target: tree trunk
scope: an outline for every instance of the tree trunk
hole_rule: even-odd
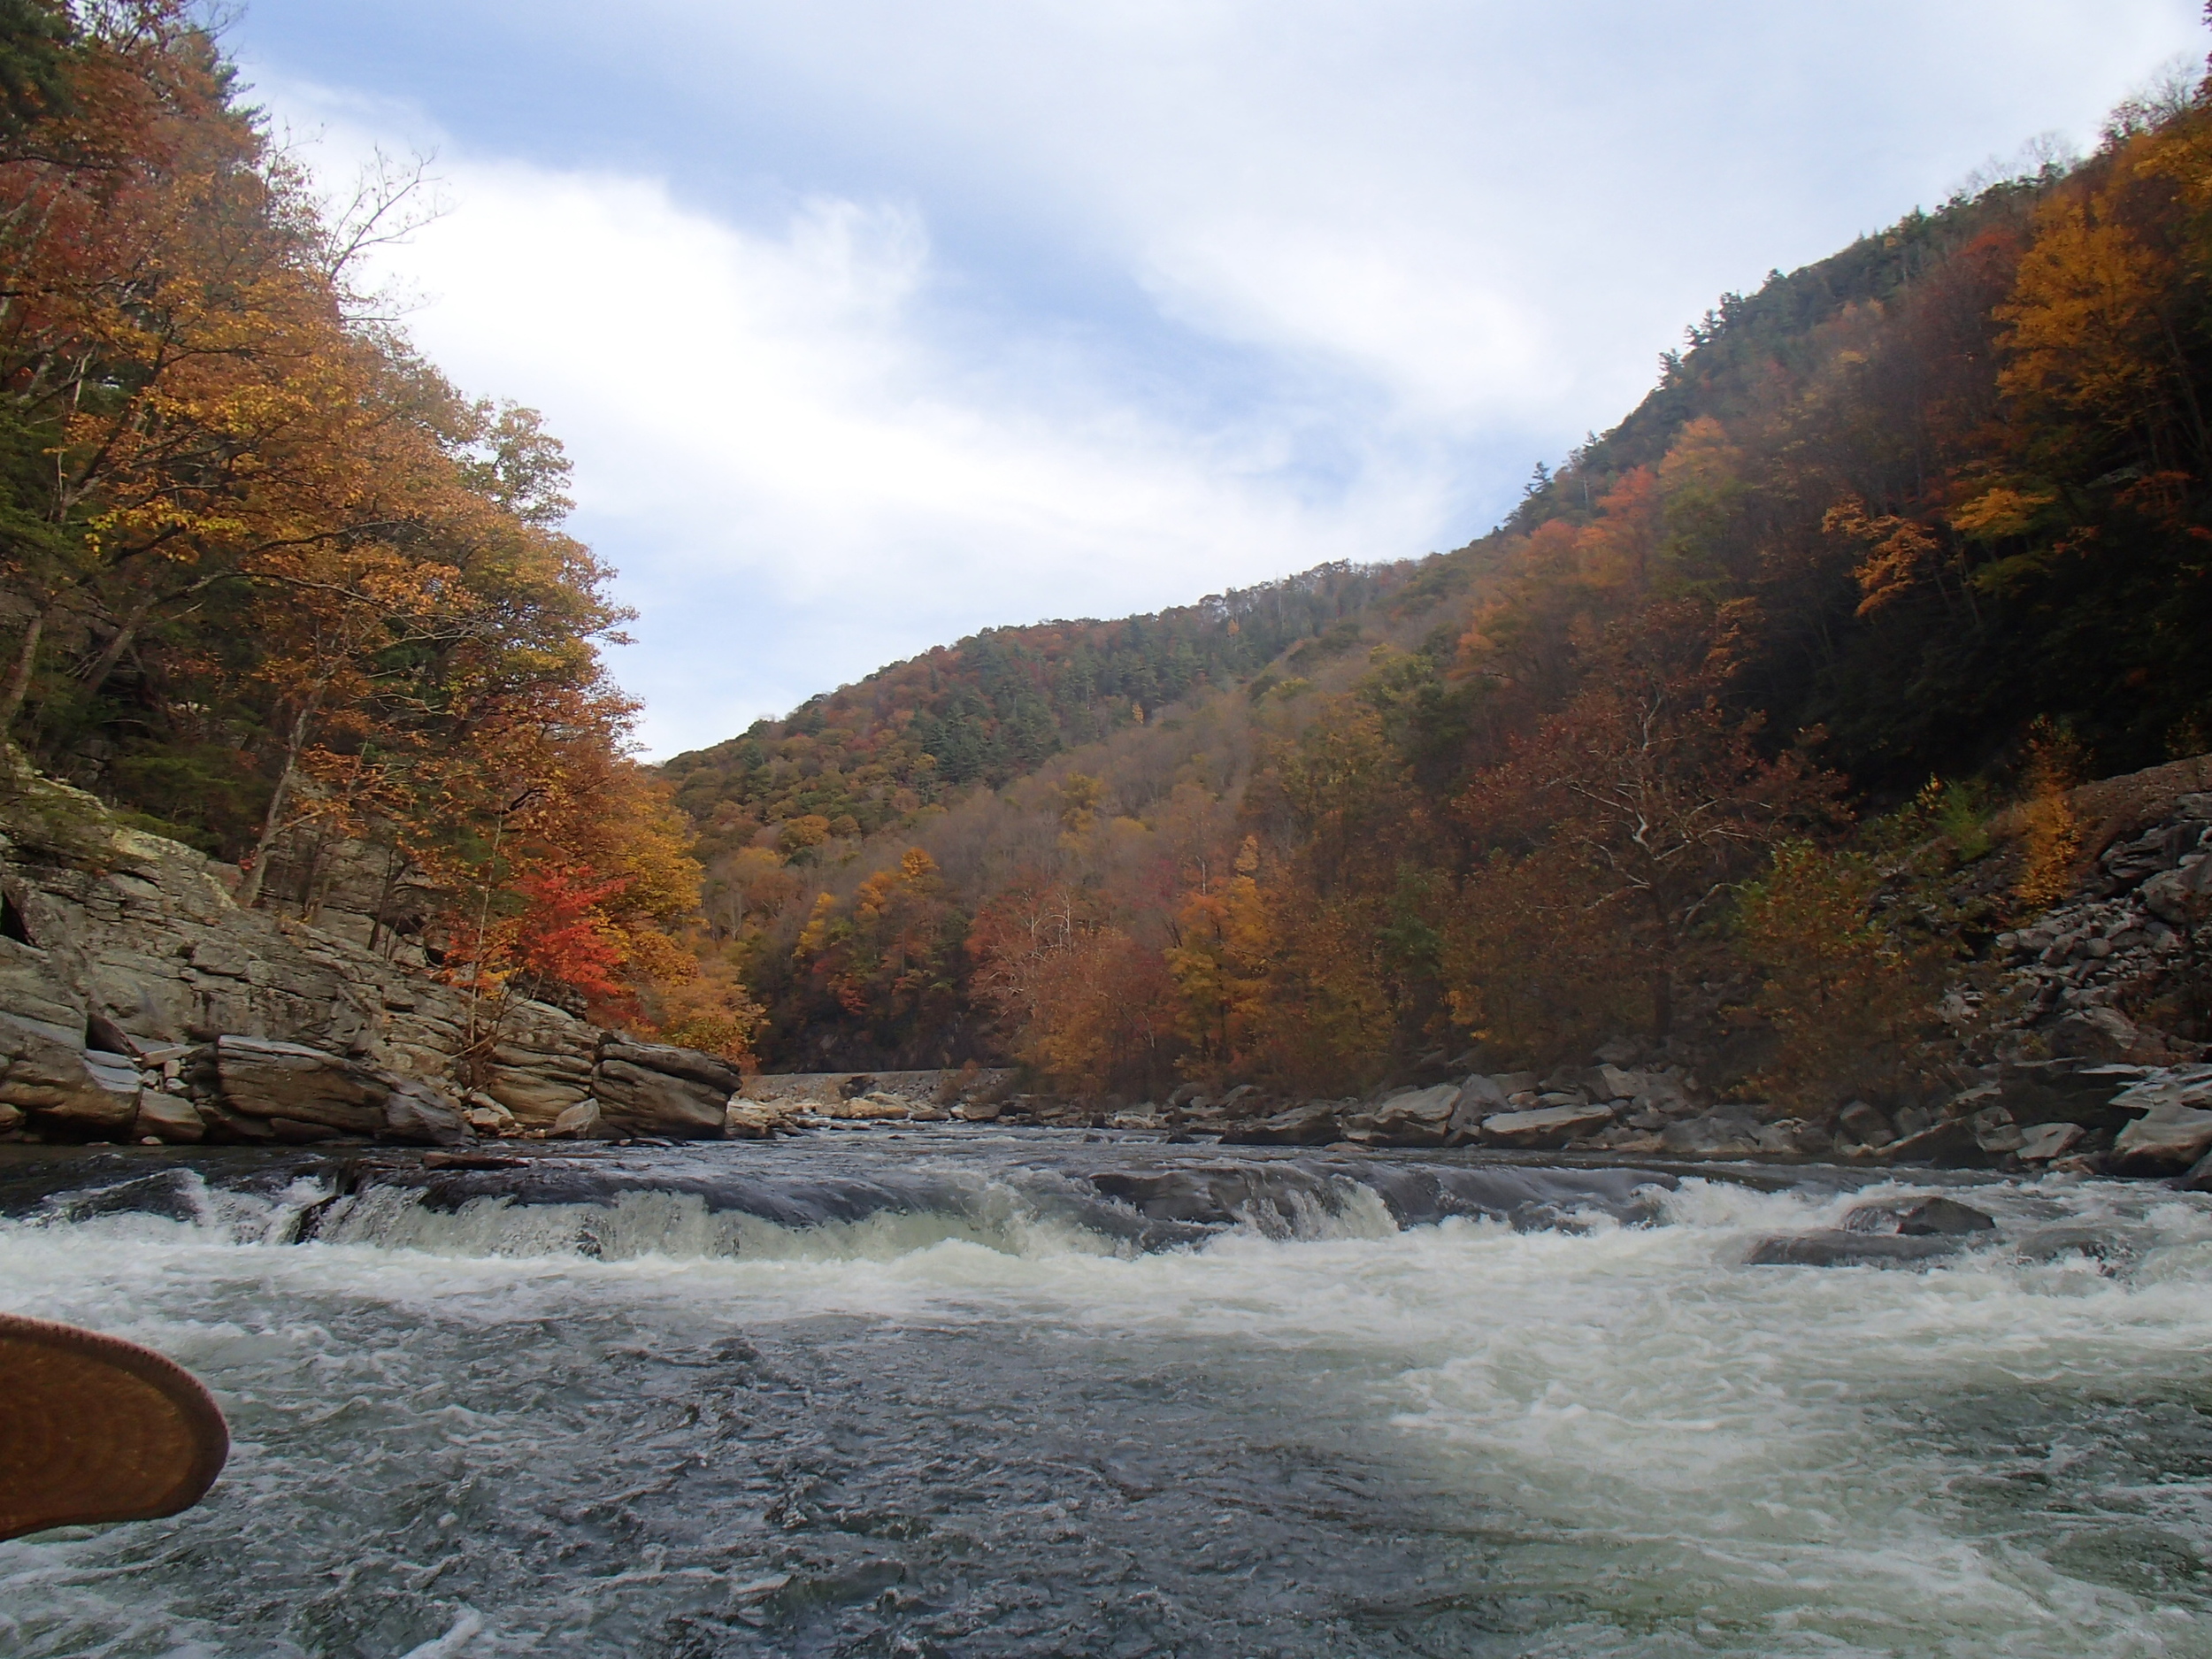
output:
[[[1658,948],[1652,979],[1654,1041],[1663,1043],[1671,1034],[1674,1013],[1673,975],[1678,954],[1678,938],[1655,881],[1647,889]]]
[[[297,763],[311,726],[320,695],[319,689],[303,704],[288,735],[282,770],[267,807],[250,864],[239,890],[238,902],[242,908],[253,908],[259,900],[265,880],[269,853],[285,825],[284,810],[297,776]]]
[[[125,618],[83,677],[88,695],[96,695],[133,641],[155,604],[155,595],[150,590]]]
[[[383,955],[386,960],[391,960],[396,953],[398,935],[396,928],[388,926],[388,918],[401,869],[401,858],[396,846],[387,846],[386,865],[380,890],[367,948],[371,952]],[[380,949],[388,940],[391,949]]]
[[[12,729],[25,704],[44,628],[52,606],[47,605],[34,612],[27,625],[4,690],[0,692],[0,738]]]
[[[239,888],[238,902],[242,908],[253,908],[258,902],[265,879],[269,854],[283,824],[283,812],[295,777],[295,764],[289,752],[265,814],[265,819],[253,852],[252,861]]]

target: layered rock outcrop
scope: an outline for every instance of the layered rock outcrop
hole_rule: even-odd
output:
[[[307,1141],[344,1137],[449,1146],[480,1133],[549,1133],[571,1109],[592,1103],[589,1133],[719,1139],[741,1074],[716,1056],[627,1038],[543,1003],[471,995],[433,979],[355,939],[235,904],[235,873],[180,844],[118,826],[94,799],[15,768],[0,779],[0,1133],[78,1140]]]

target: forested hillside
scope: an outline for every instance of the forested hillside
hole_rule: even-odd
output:
[[[1271,634],[1210,605],[1168,618],[1000,632],[902,666],[670,769],[707,831],[709,948],[769,1005],[773,1064],[871,1064],[1012,1055],[1068,1087],[1157,1091],[1185,1077],[1346,1092],[1478,1042],[1502,1064],[1551,1061],[1621,1032],[1687,1052],[1739,1054],[1744,1086],[1804,1094],[1909,1087],[1942,956],[2034,901],[2079,834],[2052,805],[2067,781],[2212,748],[2212,108],[2185,86],[2124,106],[2087,161],[1993,184],[1717,306],[1663,362],[1661,385],[1617,427],[1540,476],[1509,523],[1469,548],[1414,565],[1332,574],[1331,603]],[[2020,886],[1959,917],[1928,898],[1955,862],[1983,851],[1986,810],[2019,795],[2039,804]],[[1151,700],[1101,671],[1115,649],[1153,675]]]
[[[799,826],[795,834],[863,835],[979,783],[995,787],[1033,771],[1051,756],[1140,725],[1168,705],[1241,682],[1289,647],[1314,641],[1405,580],[1409,564],[1356,568],[1340,563],[1151,615],[995,629],[872,674],[860,684],[815,698],[781,721],[759,721],[741,737],[667,762],[679,802],[713,837],[769,822]]]
[[[2092,157],[1978,189],[1716,308],[1663,363],[1661,384],[1619,426],[1540,476],[1507,524],[1455,553],[1331,566],[1154,616],[1000,628],[888,669],[655,772],[624,759],[631,710],[596,653],[622,621],[603,564],[565,532],[566,460],[530,411],[465,397],[419,357],[354,277],[364,251],[407,220],[403,178],[326,204],[234,94],[230,68],[183,0],[19,0],[0,27],[0,720],[16,753],[238,869],[240,899],[334,926],[477,990],[552,996],[674,1039],[788,1069],[1017,1060],[1067,1089],[1161,1092],[1185,1079],[1350,1093],[1478,1045],[1501,1066],[1570,1057],[1624,1033],[1789,1098],[1912,1087],[1944,956],[2054,892],[2084,833],[2061,809],[2068,782],[2212,747],[2212,104],[2185,85],[2124,106]],[[1952,867],[1986,850],[1989,810],[2017,800],[2031,833],[2018,871],[1961,911]]]
[[[37,765],[242,869],[241,900],[316,918],[338,853],[388,872],[367,918],[373,941],[478,987],[543,988],[643,1020],[644,1002],[729,1047],[749,1019],[722,991],[687,1004],[697,969],[675,941],[697,902],[687,830],[656,781],[622,757],[632,707],[605,677],[595,644],[621,622],[602,564],[562,530],[567,462],[531,411],[465,398],[418,357],[355,278],[364,251],[409,222],[408,179],[370,175],[349,201],[326,204],[235,94],[232,70],[186,0],[12,0],[0,14],[0,732]]]

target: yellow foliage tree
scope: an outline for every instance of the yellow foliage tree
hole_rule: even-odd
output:
[[[2144,244],[2124,221],[2099,201],[2065,196],[2055,198],[2039,213],[2036,239],[2020,260],[2012,298],[1994,313],[2008,327],[2001,341],[2009,356],[1999,380],[2004,392],[2033,404],[2062,409],[2152,439],[2168,424],[2171,406],[2186,389],[2176,379],[2186,370],[2169,344],[2172,326],[2162,308],[2176,288],[2170,256]]]
[[[1259,854],[1256,838],[1246,837],[1228,880],[1187,893],[1177,918],[1178,942],[1165,951],[1165,961],[1179,997],[1179,1025],[1191,1049],[1183,1068],[1192,1074],[1212,1081],[1246,1066],[1254,1059],[1267,1018],[1267,999],[1276,939],[1258,880]]]
[[[2040,721],[2030,742],[2021,872],[2015,886],[2016,897],[2024,907],[2039,911],[2058,902],[2071,888],[2082,845],[2082,827],[2071,800],[2071,790],[2078,780],[2080,760],[2079,748],[2064,732]]]
[[[1914,1044],[1932,1027],[1943,953],[1932,944],[1916,943],[1881,921],[1872,907],[1883,882],[1876,865],[1862,855],[1824,851],[1805,841],[1780,845],[1763,879],[1745,888],[1739,909],[1740,933],[1762,977],[1754,1005],[1779,1038],[1775,1061],[1755,1083],[1793,1104],[1814,1110],[1835,1107],[1855,1095],[1893,1094],[1917,1079]]]

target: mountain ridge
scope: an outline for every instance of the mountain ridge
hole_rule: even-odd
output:
[[[2195,411],[2212,399],[2212,115],[2195,95],[2121,113],[2096,156],[1959,196],[1717,306],[1663,362],[1661,382],[1617,426],[1539,474],[1498,528],[1449,553],[1346,571],[1325,605],[1236,643],[1205,605],[1112,622],[989,631],[811,702],[789,722],[755,727],[742,779],[686,756],[667,771],[700,829],[710,939],[768,1010],[768,1064],[827,1069],[1019,1058],[1044,1077],[1153,1092],[1179,1079],[1246,1078],[1308,1092],[1359,1088],[1472,1040],[1517,1063],[1544,1065],[1621,1031],[1692,1046],[1747,1088],[1910,1093],[1926,1083],[1928,968],[2048,887],[2062,832],[1974,917],[1908,925],[1880,880],[1903,837],[1954,862],[1988,856],[1978,819],[2006,799],[2055,801],[2080,779],[2212,748],[2212,597],[2204,580],[2212,443]],[[1793,1048],[1794,1003],[1834,973],[1864,981],[1855,1058],[1825,1078]],[[1150,703],[1123,681],[1049,702],[1078,634],[1154,671]],[[894,729],[906,768],[866,778],[809,745]],[[1020,677],[1055,718],[1043,741],[1024,739]],[[1199,672],[1156,679],[1178,649]]]

